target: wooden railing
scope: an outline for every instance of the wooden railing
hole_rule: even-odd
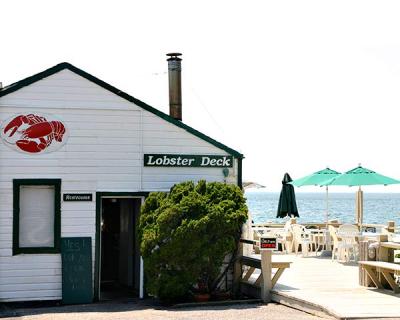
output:
[[[363,223],[363,227],[380,229],[381,228],[388,228],[390,233],[391,232],[400,232],[400,227],[396,227],[394,221],[389,221],[385,224],[373,224]],[[260,223],[252,224],[252,227],[256,227],[263,228],[263,227],[270,228],[284,228],[284,223],[278,223],[266,222],[264,223]],[[318,229],[322,229],[326,228],[326,223],[300,223],[306,227],[314,227]],[[339,227],[343,223],[329,222],[328,225],[331,225],[335,227]]]
[[[264,222],[266,223],[262,223],[252,224],[252,227],[257,227],[276,228],[284,228],[284,224],[282,223],[274,223]],[[300,223],[303,225],[307,227],[315,227],[319,229],[327,228],[325,223]],[[336,227],[337,227],[342,224],[340,223],[330,223],[327,225],[332,225]]]
[[[270,292],[275,285],[285,269],[290,267],[291,262],[275,262],[271,260],[271,251],[262,251],[260,258],[243,256],[243,245],[255,245],[257,241],[242,239],[240,241],[237,258],[235,262],[234,273],[234,290],[236,295],[244,295],[256,298],[260,298],[265,302],[271,301]],[[257,268],[261,271],[254,281],[250,281],[251,277]],[[277,269],[273,276],[272,275],[272,269]]]

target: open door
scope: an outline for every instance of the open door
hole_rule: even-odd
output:
[[[138,244],[136,240],[137,236],[137,228],[142,198],[108,198],[101,198],[101,245],[100,268],[100,300],[108,300],[135,297],[139,295],[140,267],[140,257]]]

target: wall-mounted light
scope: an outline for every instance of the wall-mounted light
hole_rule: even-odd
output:
[[[222,173],[223,171],[224,179],[225,184],[226,183],[226,179],[229,175],[229,169],[227,168],[223,168]]]
[[[229,176],[229,169],[227,168],[225,168],[221,171],[223,171],[223,174],[225,178]]]

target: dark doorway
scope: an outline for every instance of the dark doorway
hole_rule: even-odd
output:
[[[139,288],[139,268],[140,258],[138,245],[136,241],[137,226],[141,202],[141,198],[102,198],[101,233],[101,256],[100,279],[100,298],[103,300],[127,298],[137,296]]]

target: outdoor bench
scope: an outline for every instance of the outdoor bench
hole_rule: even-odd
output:
[[[237,258],[235,259],[234,274],[234,290],[235,294],[244,294],[252,297],[259,298],[263,296],[263,292],[270,291],[275,285],[285,269],[290,267],[292,261],[271,261],[268,263],[266,259],[265,261],[262,255],[244,256],[243,253],[243,244],[255,246],[258,241],[246,239],[240,239]],[[263,281],[263,273],[267,274],[270,279],[267,290]],[[260,270],[261,272],[254,273],[256,269]],[[272,269],[276,269],[276,273],[272,273]],[[266,263],[271,265],[265,266]]]
[[[381,274],[388,283],[392,289],[395,293],[399,293],[400,291],[399,285],[396,283],[395,279],[394,274],[400,273],[400,265],[394,263],[379,261],[360,261],[358,262],[367,273],[376,287],[383,290],[384,286],[380,280],[379,274]]]
[[[246,294],[252,296],[260,296],[262,280],[263,280],[262,273],[263,272],[259,273],[255,281],[249,281],[255,270],[257,269],[261,270],[261,260],[258,258],[243,256],[239,258],[239,263],[243,266],[249,266],[248,270],[241,276],[240,283],[241,291]],[[290,267],[292,261],[281,261],[277,262],[273,261],[271,267],[273,269],[277,269],[271,280],[272,288],[273,288],[282,274],[285,269]]]

